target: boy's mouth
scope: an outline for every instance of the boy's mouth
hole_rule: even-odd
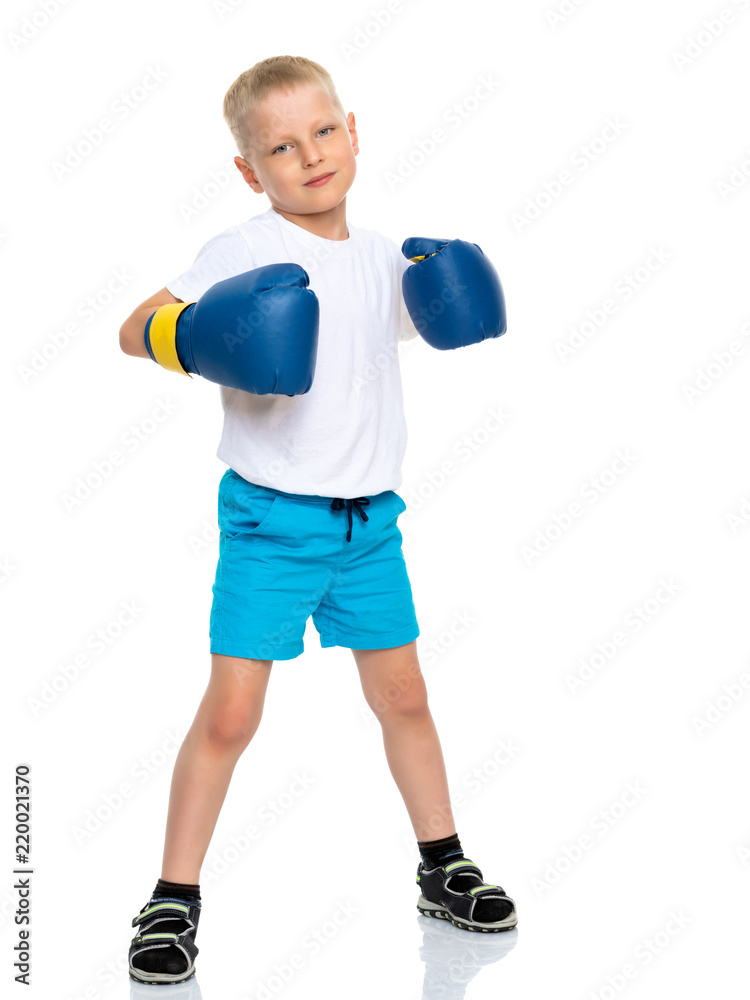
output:
[[[329,172],[324,174],[319,175],[315,178],[314,178],[303,186],[319,186],[325,183],[333,176],[333,172]]]

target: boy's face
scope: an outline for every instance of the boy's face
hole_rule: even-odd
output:
[[[343,202],[356,174],[355,157],[359,151],[353,112],[344,120],[332,106],[326,94],[320,87],[306,85],[290,90],[274,90],[251,114],[249,124],[253,143],[249,161],[237,156],[235,161],[245,180],[257,194],[265,192],[274,208],[290,215],[305,215],[330,212]],[[327,173],[333,174],[325,183],[315,186],[308,184],[311,180]]]

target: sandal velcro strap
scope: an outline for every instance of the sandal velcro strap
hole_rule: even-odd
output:
[[[482,884],[484,885],[470,889],[468,892],[476,898],[482,895],[494,896],[494,897],[507,895],[501,886],[488,884]]]
[[[159,919],[178,918],[182,918],[187,919],[189,914],[189,907],[185,904],[170,900],[157,900],[153,904],[148,906],[132,920],[132,926],[136,926],[140,924],[158,917]]]
[[[166,932],[158,933],[154,932],[138,936],[135,940],[138,942],[147,941],[153,941],[157,939],[163,939],[169,943],[161,946],[167,946],[178,941],[178,934]]]
[[[476,897],[483,895],[494,896],[506,895],[504,889],[498,885],[485,883],[481,871],[478,866],[468,859],[463,859],[463,861],[458,861],[445,867],[445,871],[447,876],[463,874],[474,874],[482,881],[482,885],[474,887],[465,891],[470,895]]]
[[[470,860],[464,859],[451,863],[444,867],[446,875],[467,874],[475,874],[482,880],[482,874],[477,865]]]

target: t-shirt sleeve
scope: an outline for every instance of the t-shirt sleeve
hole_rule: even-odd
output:
[[[412,264],[404,255],[398,247],[398,292],[400,303],[400,320],[398,336],[398,341],[401,342],[410,340],[418,336],[418,332],[412,321],[404,300],[402,288],[402,278],[404,271]]]
[[[208,289],[217,282],[255,268],[256,264],[251,249],[236,227],[230,228],[210,239],[199,251],[192,265],[189,269],[167,282],[165,286],[174,296],[185,302],[197,301]]]

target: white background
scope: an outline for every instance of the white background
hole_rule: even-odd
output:
[[[160,870],[172,762],[209,678],[208,618],[218,545],[216,519],[221,408],[214,384],[181,378],[119,351],[118,328],[133,308],[190,265],[207,238],[269,207],[230,165],[236,151],[220,112],[224,93],[240,72],[271,54],[302,54],[326,65],[359,129],[358,175],[346,201],[349,220],[401,240],[415,235],[476,241],[499,270],[507,299],[508,334],[458,352],[436,352],[418,338],[400,348],[409,437],[401,494],[410,508],[399,520],[421,631],[417,644],[456,802],[454,812],[464,852],[517,901],[518,930],[482,937],[418,916],[415,841],[348,649],[321,649],[311,620],[302,657],[274,665],[262,725],[237,767],[203,870],[198,976],[172,997],[446,997],[586,998],[739,995],[746,965],[750,832],[747,794],[749,476],[747,455],[750,306],[747,302],[750,139],[746,110],[750,4],[630,0],[566,3],[402,2],[376,22],[384,3],[235,3],[53,1],[4,5],[2,208],[0,220],[5,315],[0,390],[3,429],[2,568],[4,762],[0,801],[0,982],[7,995],[94,1000],[144,995],[126,977],[131,918],[148,898]],[[31,764],[33,787],[32,988],[14,984],[14,766]],[[58,167],[107,117],[115,127],[61,176]],[[63,499],[99,469],[102,481],[71,510]],[[573,694],[568,679],[594,658],[590,676]],[[315,779],[302,796],[287,792],[300,773]],[[272,827],[263,821],[271,799],[281,810]],[[108,643],[96,654],[89,641],[100,628]],[[117,617],[133,602],[139,612],[123,627]],[[445,139],[426,152],[424,142],[439,127]],[[257,843],[241,841],[251,825],[262,827]],[[316,931],[325,943],[315,955],[306,943]],[[89,296],[98,304],[93,320],[81,314]],[[357,911],[336,925],[341,902]],[[597,658],[618,631],[624,642]],[[303,966],[282,979],[296,953]],[[564,359],[574,329],[585,332]],[[607,299],[617,308],[593,322]]]

